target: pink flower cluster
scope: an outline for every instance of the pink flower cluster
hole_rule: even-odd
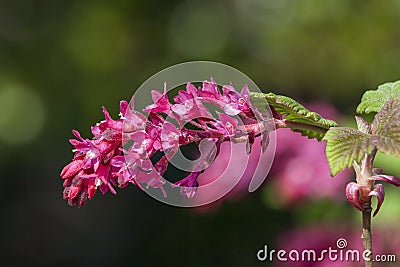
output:
[[[74,146],[74,159],[61,171],[61,176],[64,180],[64,188],[63,197],[68,200],[69,205],[83,206],[87,200],[92,198],[98,189],[104,194],[109,191],[116,193],[114,187],[125,187],[130,183],[142,188],[143,183],[147,187],[160,188],[165,193],[163,187],[166,182],[162,177],[168,166],[168,161],[178,150],[180,146],[206,139],[215,143],[218,155],[221,142],[227,141],[248,142],[249,152],[256,137],[267,131],[267,127],[265,123],[256,119],[264,116],[250,102],[250,94],[248,89],[245,85],[239,94],[231,85],[222,86],[222,94],[215,81],[204,81],[201,86],[197,88],[192,84],[188,83],[185,90],[180,90],[172,103],[168,99],[165,83],[163,92],[152,90],[152,98],[154,103],[146,107],[142,113],[134,110],[134,99],[129,103],[125,101],[120,101],[120,118],[116,120],[112,119],[106,109],[102,107],[106,119],[91,128],[93,139],[83,139],[78,132],[74,130],[75,139],[71,139],[70,143]],[[194,166],[192,172],[185,178],[172,185],[180,186],[181,194],[192,198],[198,185],[197,178],[204,171],[198,166]],[[209,103],[221,110],[213,115],[203,103]],[[154,165],[151,160],[156,151],[164,155]],[[189,123],[192,127],[186,127]],[[166,120],[171,119],[174,123]]]

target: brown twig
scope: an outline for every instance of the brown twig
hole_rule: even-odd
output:
[[[364,209],[362,212],[362,234],[361,238],[363,243],[364,253],[365,259],[364,257],[365,263],[365,267],[373,267],[373,263],[372,259],[373,259],[372,249],[372,245],[371,224],[371,203],[364,203]]]

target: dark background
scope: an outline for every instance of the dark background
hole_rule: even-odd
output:
[[[279,243],[281,233],[307,225],[335,225],[339,223],[359,222],[354,210],[345,202],[278,207],[267,197],[271,192],[267,181],[262,189],[235,200],[222,201],[218,207],[198,210],[170,207],[155,201],[133,186],[119,191],[117,196],[98,194],[83,208],[71,208],[62,198],[62,181],[58,174],[72,157],[71,147],[67,140],[72,137],[71,129],[79,129],[84,137],[90,135],[90,125],[103,119],[100,106],[105,105],[116,119],[119,99],[128,99],[147,78],[166,67],[186,61],[199,60],[217,61],[234,67],[245,73],[264,90],[292,96],[305,102],[317,100],[329,102],[344,115],[342,121],[349,121],[363,92],[387,81],[400,79],[400,1],[356,1],[338,0],[265,1],[259,0],[239,1],[133,1],[127,0],[105,1],[64,1],[2,0],[0,4],[0,235],[0,266],[150,266],[159,265],[182,266],[246,266],[258,264],[255,254],[265,243],[272,246]],[[398,218],[399,210],[385,202],[392,219]],[[337,216],[327,218],[325,210],[333,210]]]

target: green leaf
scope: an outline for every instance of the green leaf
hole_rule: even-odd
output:
[[[277,95],[273,93],[251,93],[251,100],[254,105],[258,106],[262,106],[267,103],[274,108],[278,112],[282,115],[286,115],[285,119],[288,123],[287,122],[287,127],[294,131],[299,132],[303,135],[312,138],[322,139],[325,133],[329,128],[337,125],[335,121],[323,118],[322,116],[315,112],[311,112],[302,105],[291,98],[285,96]]]
[[[325,134],[326,133],[318,130],[311,130],[303,129],[303,127],[298,127],[298,128],[291,126],[293,127],[289,127],[292,131],[301,133],[302,136],[305,136],[309,138],[310,139],[316,138],[319,141],[321,141]]]
[[[379,85],[377,90],[372,90],[366,91],[362,97],[361,102],[357,108],[357,113],[362,114],[364,113],[379,112],[387,101],[391,99],[400,98],[400,81],[395,81],[397,82],[392,82]]]
[[[352,165],[353,161],[360,162],[362,158],[366,153],[370,154],[373,150],[375,148],[376,138],[375,136],[362,132],[352,128],[344,127],[333,127],[328,130],[323,139],[327,141],[325,153],[329,163],[332,176],[334,176],[340,171],[347,167],[349,167]]]
[[[393,155],[399,157],[400,155],[400,100],[399,98],[387,101],[382,108],[376,115],[372,124],[372,133],[378,137],[377,148],[381,151],[386,154]]]

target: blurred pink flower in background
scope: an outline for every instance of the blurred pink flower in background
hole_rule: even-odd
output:
[[[277,132],[277,144],[275,160],[270,174],[273,178],[273,186],[277,201],[284,205],[289,205],[300,201],[307,200],[314,201],[326,198],[337,201],[345,201],[345,185],[352,175],[350,170],[343,171],[334,177],[331,177],[328,163],[324,153],[325,147],[325,142],[319,142],[314,139],[309,139],[288,129],[279,129]],[[328,104],[322,102],[319,102],[308,105],[304,105],[311,110],[314,110],[326,118],[337,120],[339,116],[335,108]]]
[[[221,144],[219,155],[215,159],[211,166],[206,169],[199,177],[198,179],[200,186],[197,193],[199,201],[201,202],[203,198],[207,198],[211,195],[218,194],[221,188],[214,186],[207,188],[202,188],[202,185],[206,185],[217,181],[221,187],[232,185],[232,180],[236,180],[238,181],[231,191],[220,199],[210,205],[199,207],[194,210],[199,211],[203,211],[208,212],[212,210],[216,210],[223,201],[228,200],[237,200],[242,198],[248,192],[249,184],[252,179],[264,179],[270,168],[273,157],[271,154],[273,151],[274,141],[271,140],[270,145],[265,153],[262,153],[261,137],[257,137],[254,142],[251,153],[247,155],[246,148],[246,144],[242,143],[233,144],[228,142]]]
[[[261,174],[265,175],[269,172],[269,167],[267,161],[272,159],[272,155],[270,155],[268,149],[265,154],[261,152],[261,137],[257,137],[254,142],[251,153],[247,155],[246,148],[246,144],[242,143],[235,144],[227,143],[221,144],[220,153],[215,159],[211,166],[202,174],[200,175],[199,180],[200,184],[207,184],[218,179],[238,179],[239,181],[229,194],[230,197],[237,197],[248,191],[249,182],[255,174],[257,166],[261,165],[258,167],[264,171],[257,171],[257,175]]]

